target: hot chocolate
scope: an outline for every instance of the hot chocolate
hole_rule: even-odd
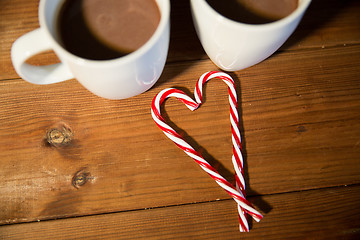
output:
[[[67,50],[76,55],[87,59],[100,60],[112,59],[126,55],[138,49],[148,41],[155,31],[160,21],[160,12],[155,0],[67,0],[63,5],[58,18],[58,29],[60,41]]]
[[[293,12],[297,8],[298,4],[298,0],[221,0],[223,1],[215,0],[207,0],[210,6],[222,15],[226,17],[235,21],[251,24],[262,24],[272,22],[278,20],[287,16]]]

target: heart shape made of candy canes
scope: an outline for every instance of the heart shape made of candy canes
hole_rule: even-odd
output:
[[[169,138],[181,149],[198,163],[202,169],[212,177],[218,185],[222,187],[238,204],[239,224],[239,228],[241,232],[249,232],[249,227],[246,216],[247,213],[257,221],[261,220],[263,216],[256,210],[254,208],[251,203],[246,200],[245,196],[245,182],[243,172],[243,161],[241,145],[241,139],[240,132],[238,127],[239,123],[239,119],[237,105],[237,96],[233,79],[228,74],[215,71],[210,71],[202,75],[197,82],[194,93],[196,102],[182,91],[174,88],[167,88],[158,93],[153,99],[151,107],[151,113],[155,122],[168,138]],[[165,119],[161,116],[160,107],[164,100],[170,97],[174,97],[178,99],[182,102],[192,111],[196,110],[202,103],[203,89],[204,84],[209,80],[215,78],[223,80],[227,84],[229,91],[230,113],[230,117],[232,136],[233,152],[232,161],[235,171],[235,179],[236,185],[235,187],[219,174],[216,169],[211,166],[207,161],[172,128],[166,123]]]

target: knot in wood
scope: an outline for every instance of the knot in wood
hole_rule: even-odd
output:
[[[90,173],[85,171],[85,169],[82,169],[75,173],[72,179],[72,185],[76,188],[83,186],[90,178],[91,180]]]
[[[57,146],[63,146],[67,145],[71,142],[73,135],[73,134],[70,128],[63,126],[61,127],[59,127],[51,129],[47,134],[47,141],[50,145]]]

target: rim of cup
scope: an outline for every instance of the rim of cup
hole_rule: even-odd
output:
[[[298,6],[295,11],[292,12],[292,13],[285,17],[275,21],[267,23],[261,24],[254,24],[244,23],[237,21],[231,19],[221,15],[206,2],[206,0],[191,0],[194,1],[198,1],[211,15],[211,17],[216,18],[234,28],[240,27],[244,28],[248,28],[250,30],[258,30],[262,28],[270,29],[271,28],[276,28],[287,24],[292,21],[304,12],[311,2],[311,0],[299,0]]]

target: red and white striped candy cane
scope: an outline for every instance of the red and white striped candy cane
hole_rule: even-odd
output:
[[[170,139],[189,156],[195,160],[205,172],[206,172],[230,195],[231,195],[238,205],[239,221],[240,222],[239,227],[241,232],[249,232],[249,227],[246,217],[246,213],[253,217],[256,221],[260,221],[263,217],[245,198],[245,182],[243,174],[243,159],[241,151],[241,138],[239,128],[238,129],[239,120],[237,108],[237,96],[233,79],[227,74],[220,72],[211,71],[203,74],[199,79],[195,88],[195,96],[196,102],[182,91],[177,89],[172,88],[164,89],[155,96],[152,102],[151,111],[152,116],[155,122],[164,133]],[[175,97],[184,103],[192,111],[196,110],[202,103],[203,89],[204,83],[213,78],[222,79],[228,86],[229,91],[230,113],[230,118],[232,134],[233,152],[232,160],[235,170],[236,188],[223,177],[196,151],[172,128],[166,123],[160,112],[160,107],[164,100],[170,97]]]

